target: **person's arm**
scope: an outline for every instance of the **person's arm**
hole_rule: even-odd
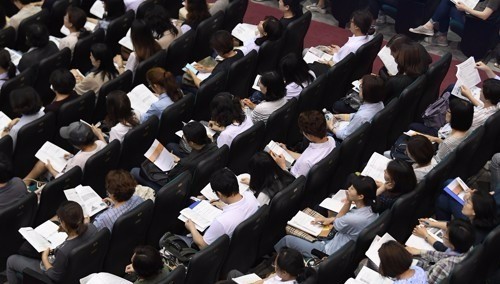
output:
[[[51,250],[50,249],[46,249],[46,250],[42,252],[41,259],[43,264],[47,271],[53,267],[51,263],[50,263],[48,258]]]
[[[93,124],[91,128],[94,134],[98,139],[107,144],[107,141],[106,141],[102,132],[101,129],[98,128],[94,125]]]
[[[460,2],[457,2],[456,6],[457,10],[466,12],[480,19],[485,20],[486,20],[493,14],[494,10],[489,7],[487,7],[482,11],[478,11],[471,8]]]
[[[489,78],[496,78],[497,75],[492,71],[492,69],[482,62],[480,61],[478,62],[476,62],[476,69],[483,71],[487,76]]]
[[[194,85],[198,88],[200,87],[202,80],[197,77],[190,69],[187,69],[187,74],[192,78],[193,82]]]
[[[465,97],[470,100],[471,103],[475,106],[480,106],[482,105],[481,102],[476,99],[473,95],[469,88],[464,85],[462,85],[461,87],[460,85],[461,94]]]
[[[336,218],[339,218],[346,215],[349,211],[351,206],[351,203],[347,201],[346,203],[345,201],[341,209],[336,216]],[[347,190],[346,192],[346,199],[347,197]]]
[[[185,222],[185,226],[187,230],[191,233],[193,240],[194,243],[201,249],[205,248],[208,245],[203,238],[203,237],[198,231],[195,226],[194,222],[189,219]]]

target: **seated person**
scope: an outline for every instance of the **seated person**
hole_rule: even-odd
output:
[[[471,101],[474,106],[474,111],[473,122],[470,128],[469,132],[473,131],[484,123],[490,116],[498,111],[500,107],[500,81],[496,79],[486,79],[483,83],[481,91],[479,101],[473,96],[471,91],[465,86],[461,86],[461,94]]]
[[[289,172],[297,178],[302,175],[306,177],[310,169],[317,163],[327,156],[336,146],[335,140],[331,137],[327,136],[326,121],[324,115],[318,111],[305,111],[300,114],[298,120],[298,125],[299,129],[304,136],[310,143],[309,145],[302,154],[297,153],[287,149],[286,145],[280,144],[295,160],[295,162]],[[286,170],[286,165],[284,157],[271,152],[273,158],[282,169]]]
[[[425,137],[421,135],[415,135],[410,137],[407,143],[406,151],[409,158],[414,161],[412,166],[414,170],[416,177],[417,183],[424,179],[428,172],[429,172],[438,164],[434,158],[435,149],[431,142]]]
[[[284,29],[286,29],[288,25],[298,18],[303,15],[302,7],[299,0],[281,0],[277,3],[279,4],[279,9],[283,14],[283,16],[279,20],[282,25]]]
[[[154,37],[162,49],[167,49],[170,44],[176,39],[179,33],[180,26],[176,26],[179,21],[176,21],[174,25],[167,12],[163,7],[164,6],[156,5],[147,11],[146,12],[144,18],[148,26],[152,31]]]
[[[228,0],[216,0],[216,1],[209,4],[209,11],[211,15],[215,15],[217,12],[221,11],[225,12],[225,11],[228,6],[230,1]]]
[[[185,226],[192,236],[194,243],[201,249],[211,244],[221,236],[225,234],[231,238],[236,227],[255,213],[260,205],[251,192],[247,191],[242,194],[239,193],[239,188],[237,179],[233,172],[226,168],[224,168],[215,172],[210,179],[210,185],[212,189],[216,194],[224,205],[222,208],[223,212],[214,220],[203,236],[200,233],[196,228],[194,223],[190,219],[185,222]]]
[[[500,77],[488,66],[481,61],[477,61],[479,62],[476,62],[476,69],[477,69],[484,72],[488,78],[500,80]]]
[[[264,20],[259,22],[257,27],[259,34],[252,38],[244,42],[243,41],[243,46],[238,49],[241,49],[245,56],[253,50],[259,51],[261,46],[267,41],[271,41],[272,42],[281,38],[283,29],[279,20],[272,16],[266,16]]]
[[[8,283],[15,284],[19,284],[24,282],[20,278],[24,269],[29,268],[48,277],[51,281],[60,282],[66,276],[68,263],[68,256],[73,250],[81,245],[86,244],[89,240],[97,231],[94,225],[85,223],[83,211],[82,207],[77,203],[73,201],[64,201],[57,210],[56,214],[60,223],[59,227],[61,231],[66,233],[68,237],[64,242],[55,249],[47,249],[41,253],[41,260],[16,254],[9,257],[6,266],[6,271]]]
[[[25,19],[36,14],[37,13],[41,11],[41,7],[32,4],[30,0],[11,0],[12,2],[19,10],[16,14],[9,18],[8,25],[13,27],[17,30],[21,22]]]
[[[404,246],[395,241],[391,240],[381,245],[380,249],[377,251],[380,259],[380,265],[378,269],[379,273],[383,276],[394,280],[398,284],[427,284],[427,276],[424,270],[420,267],[412,264],[412,255],[406,250]]]
[[[385,183],[378,182],[376,205],[374,207],[374,212],[381,213],[386,210],[391,208],[398,198],[414,190],[417,182],[413,169],[407,162],[400,160],[393,160],[388,163],[384,173]]]
[[[127,265],[124,271],[128,274],[134,274],[138,277],[134,284],[149,283],[160,283],[167,278],[170,272],[170,268],[164,263],[159,251],[151,246],[147,245],[145,246],[139,246],[134,249],[134,253],[131,259],[131,264]]]
[[[142,198],[134,194],[135,192],[135,188],[137,184],[129,172],[122,170],[111,170],[106,176],[105,183],[108,197],[104,199],[109,206],[106,210],[96,216],[92,222],[97,229],[107,228],[111,231],[116,220],[122,215],[132,210],[143,202]]]
[[[435,284],[440,283],[448,276],[455,266],[463,260],[474,243],[475,235],[473,226],[468,222],[460,219],[456,219],[449,222],[443,236],[444,244],[450,249],[445,252],[420,250],[412,247],[405,247],[413,256],[417,256],[424,261],[422,268],[426,271],[428,278],[428,284]]]
[[[185,0],[185,8],[186,12],[185,14],[179,11],[179,19],[181,20],[185,19],[184,23],[182,24],[181,29],[182,33],[185,33],[191,29],[196,30],[197,26],[204,20],[210,17],[211,15],[209,11],[208,6],[206,0]]]
[[[53,71],[50,76],[49,81],[51,85],[52,90],[55,92],[55,96],[52,102],[45,107],[45,112],[52,112],[57,113],[63,104],[79,97],[74,90],[75,85],[76,81],[72,73],[68,69],[60,68]]]
[[[23,197],[28,194],[26,187],[22,180],[14,175],[14,171],[12,163],[10,159],[4,154],[0,154],[0,212],[9,207]]]
[[[286,85],[286,94],[285,98],[289,100],[293,98],[298,98],[303,89],[313,82],[316,78],[315,74],[309,67],[305,61],[300,57],[295,54],[291,53],[282,58],[279,65],[280,70]]]
[[[140,113],[132,109],[130,100],[126,93],[120,90],[116,90],[110,92],[106,97],[106,103],[107,115],[105,121],[106,126],[110,128],[109,135],[109,142],[115,140],[122,142],[125,135],[134,127],[140,125]]]
[[[59,49],[61,50],[67,46],[71,51],[73,55],[73,53],[75,46],[79,39],[80,39],[90,34],[89,33],[84,26],[85,26],[87,17],[85,11],[77,7],[73,6],[69,6],[66,13],[64,17],[64,25],[70,32],[70,34],[63,38],[59,42]]]
[[[35,23],[30,25],[26,31],[26,42],[30,49],[25,53],[24,53],[19,62],[18,67],[19,71],[22,72],[33,65],[38,64],[44,59],[52,55],[56,54],[59,50],[55,43],[49,40],[49,33],[47,27],[44,25],[39,23]]]
[[[306,257],[311,257],[311,250],[316,249],[330,255],[334,253],[344,245],[351,240],[356,240],[360,232],[377,218],[378,214],[372,211],[373,202],[376,195],[376,185],[374,180],[370,177],[351,174],[349,181],[350,186],[346,192],[346,201],[336,217],[323,218],[325,217],[315,218],[314,222],[326,225],[333,223],[333,227],[337,232],[332,240],[326,241],[318,241],[312,242],[290,235],[283,237],[275,246],[275,250],[278,251],[284,247],[295,249],[302,253]],[[355,202],[355,207],[350,209],[352,202]]]
[[[0,90],[5,82],[13,78],[18,74],[17,69],[15,65],[12,62],[10,54],[8,51],[2,48],[1,50],[0,48]]]

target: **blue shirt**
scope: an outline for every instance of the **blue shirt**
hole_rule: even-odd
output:
[[[414,275],[411,277],[407,279],[402,279],[394,281],[394,284],[428,284],[427,275],[423,269],[417,266],[412,266],[409,268],[414,270]]]
[[[143,200],[140,196],[133,195],[130,199],[120,206],[115,208],[113,205],[104,211],[100,214],[94,219],[93,223],[98,230],[107,227],[111,231],[116,220],[122,215],[130,211],[143,202]]]
[[[371,122],[372,118],[381,110],[385,107],[382,101],[377,103],[363,103],[360,107],[358,111],[352,115],[349,124],[344,127],[339,129],[335,134],[337,138],[343,140],[347,138],[347,137],[354,132],[362,125],[366,122]]]
[[[151,105],[150,107],[145,114],[142,115],[141,122],[142,123],[146,121],[152,116],[157,116],[160,120],[163,110],[174,103],[166,93],[164,93],[159,96],[159,100]]]

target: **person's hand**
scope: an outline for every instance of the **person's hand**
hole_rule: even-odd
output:
[[[192,65],[194,66],[193,67],[197,70],[202,73],[209,73],[213,70],[212,69],[203,65],[196,63]]]
[[[375,181],[377,187],[380,187],[384,185],[384,182],[379,181]]]
[[[282,155],[278,155],[276,154],[272,151],[270,151],[271,156],[278,165],[279,166],[283,169],[286,169],[286,163],[285,159]]]
[[[226,204],[219,200],[212,200],[211,199],[210,204],[220,209],[223,209],[221,208],[225,207]]]
[[[55,170],[52,165],[49,159],[47,159],[47,163],[45,165],[48,171],[52,173],[53,172],[55,172]]]
[[[393,189],[395,185],[394,182],[395,181],[386,181],[385,183],[384,181],[383,187],[384,185],[385,189],[389,190]]]
[[[208,127],[211,129],[218,132],[221,132],[226,128],[220,125],[216,122],[211,120],[210,122],[209,120]]]
[[[417,236],[423,238],[425,238],[428,234],[428,232],[425,226],[419,225],[417,225],[414,229],[412,233]]]
[[[247,106],[251,109],[254,109],[256,106],[257,105],[253,103],[250,99],[246,98],[242,100],[241,100],[243,104]]]
[[[429,218],[422,218],[418,219],[420,223],[421,224],[428,227],[436,227],[438,223],[437,221],[432,220]]]
[[[130,274],[134,273],[135,271],[132,265],[133,264],[128,264],[130,265],[127,265],[125,269],[125,273]]]
[[[65,160],[67,160],[71,159],[74,155],[67,153],[68,154],[64,154],[64,156],[63,156]]]
[[[48,257],[50,253],[50,248],[48,248],[42,252],[41,254],[42,260],[43,258],[48,259]]]
[[[191,69],[187,69],[186,73],[192,78],[195,78],[196,76],[196,75]]]
[[[334,114],[334,118],[337,120],[342,121],[348,121],[350,117],[350,114]]]
[[[190,219],[188,219],[185,223],[185,227],[188,231],[192,232],[192,231],[196,230],[196,227],[194,222]]]
[[[249,185],[250,181],[250,178],[248,177],[244,177],[240,179],[240,182],[244,184]]]
[[[334,127],[334,126],[336,122],[337,121],[335,117],[334,116],[330,119],[326,120],[327,128],[328,129],[331,131],[333,131]]]
[[[289,150],[286,145],[286,144],[280,142],[276,143],[282,148],[283,148],[283,149],[288,151]]]
[[[104,140],[104,136],[101,129],[99,128],[94,125],[92,125],[91,128],[96,137],[100,140]]]
[[[481,71],[486,72],[491,70],[491,68],[489,67],[481,61],[477,61],[479,62],[476,62],[476,67],[475,65],[476,69],[477,69]]]
[[[113,62],[117,64],[120,67],[124,66],[123,65],[123,60],[120,54],[118,54],[114,57],[113,58]]]
[[[321,217],[316,217],[312,222],[311,220],[311,224],[317,224],[326,225],[328,222],[327,218],[320,216]]]
[[[71,69],[70,71],[73,75],[75,77],[76,83],[80,83],[83,79],[83,77],[81,76],[79,71],[75,69]]]
[[[469,88],[464,85],[461,85],[460,87],[461,93],[464,97],[469,98],[473,97],[472,93]]]
[[[16,118],[12,120],[11,121],[7,126],[9,129],[9,130],[12,129],[13,126],[17,124],[20,120],[20,118]]]
[[[180,158],[174,154],[172,153],[174,152],[170,152],[170,153],[173,157],[174,162],[177,163],[180,161]]]
[[[339,52],[340,48],[338,45],[330,45],[331,54],[334,54]]]
[[[406,249],[408,252],[414,256],[419,255],[421,254],[421,250],[418,249],[413,247],[406,247]]]
[[[457,2],[455,6],[456,6],[457,10],[462,11],[468,12],[467,11],[469,10],[468,6],[467,6],[461,2]]]

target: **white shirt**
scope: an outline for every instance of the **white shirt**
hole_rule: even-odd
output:
[[[231,124],[229,125],[222,131],[217,139],[217,145],[220,149],[223,145],[227,145],[230,147],[234,138],[241,133],[248,129],[253,125],[252,120],[248,117],[246,116],[244,121],[240,124]]]
[[[131,52],[127,61],[127,62],[125,66],[125,70],[129,70],[133,72],[135,72],[135,70],[137,67],[139,63],[137,59],[136,54],[135,52]]]
[[[250,116],[253,123],[255,123],[259,121],[262,121],[267,122],[267,120],[272,113],[277,110],[283,106],[288,102],[285,98],[282,98],[275,101],[264,101],[259,104],[255,107],[253,111],[251,111]]]
[[[287,84],[286,87],[286,94],[285,98],[288,100],[299,96],[303,89],[309,85],[309,83],[307,82],[305,82],[300,85],[294,82]],[[311,70],[308,72],[314,77],[312,78],[316,79],[316,77],[315,73]]]
[[[71,51],[72,55],[74,50],[74,49],[77,42],[78,42],[79,32],[72,32],[67,36],[63,38],[59,41],[59,49],[61,50],[66,47],[68,47]]]
[[[126,11],[130,10],[134,10],[134,12],[137,12],[137,9],[139,6],[144,0],[125,0],[122,2],[124,2],[126,9]]]
[[[412,166],[414,170],[416,176],[417,182],[418,183],[424,179],[427,173],[431,171],[437,164],[437,161],[433,158],[432,157],[430,164],[426,165],[428,166],[419,167],[417,163],[414,163]]]
[[[335,136],[339,139],[344,140],[366,122],[371,122],[372,119],[378,112],[384,108],[383,102],[376,103],[362,103],[358,111],[350,116],[350,122],[344,127],[337,129]]]
[[[203,236],[204,241],[209,245],[219,238],[222,234],[227,234],[231,238],[234,231],[237,226],[251,216],[258,210],[259,204],[251,191],[245,191],[242,195],[242,199],[234,203],[225,206],[221,215],[218,216],[212,223]]]
[[[311,142],[304,152],[300,156],[290,170],[291,174],[297,177],[302,176],[306,177],[309,171],[313,166],[324,158],[335,148],[336,144],[335,140],[331,137],[328,137],[328,141],[321,143],[313,143]]]
[[[367,35],[365,35],[360,36],[353,36],[349,37],[348,41],[340,48],[338,52],[333,55],[333,62],[337,63],[338,62],[339,62],[349,54],[352,53],[356,53],[359,47],[371,40],[374,37]]]
[[[252,51],[252,50],[256,50],[254,51],[259,52],[260,48],[260,46],[255,43],[255,41],[257,38],[257,36],[254,37],[242,43],[244,44],[240,47],[237,47],[237,49],[239,49],[244,53],[242,54],[246,55]]]
[[[182,31],[182,35],[183,34],[189,31],[190,29],[191,31],[191,27],[189,25],[185,24],[183,24],[182,26],[181,24],[180,30]]]
[[[469,130],[470,133],[480,126],[484,124],[487,119],[497,111],[499,110],[500,104],[496,105],[494,105],[489,107],[483,108],[485,107],[477,107],[479,106],[474,107],[473,122]]]
[[[92,151],[84,152],[86,151],[81,151],[81,150],[70,159],[69,159],[67,164],[61,173],[60,173],[55,177],[58,177],[71,169],[76,166],[79,166],[82,170],[83,172],[86,163],[88,159],[98,152],[104,148],[107,144],[100,140],[96,140],[95,142],[96,146]]]
[[[283,281],[279,276],[275,275],[274,277],[268,279],[263,282],[265,284],[296,284],[299,283],[295,280]]]
[[[122,143],[125,135],[129,132],[128,131],[132,129],[132,126],[127,126],[120,122],[110,129],[109,136],[109,142],[110,142],[116,139]],[[139,123],[141,120],[140,118],[141,116],[139,112],[135,110],[133,110],[135,118],[136,118]]]

